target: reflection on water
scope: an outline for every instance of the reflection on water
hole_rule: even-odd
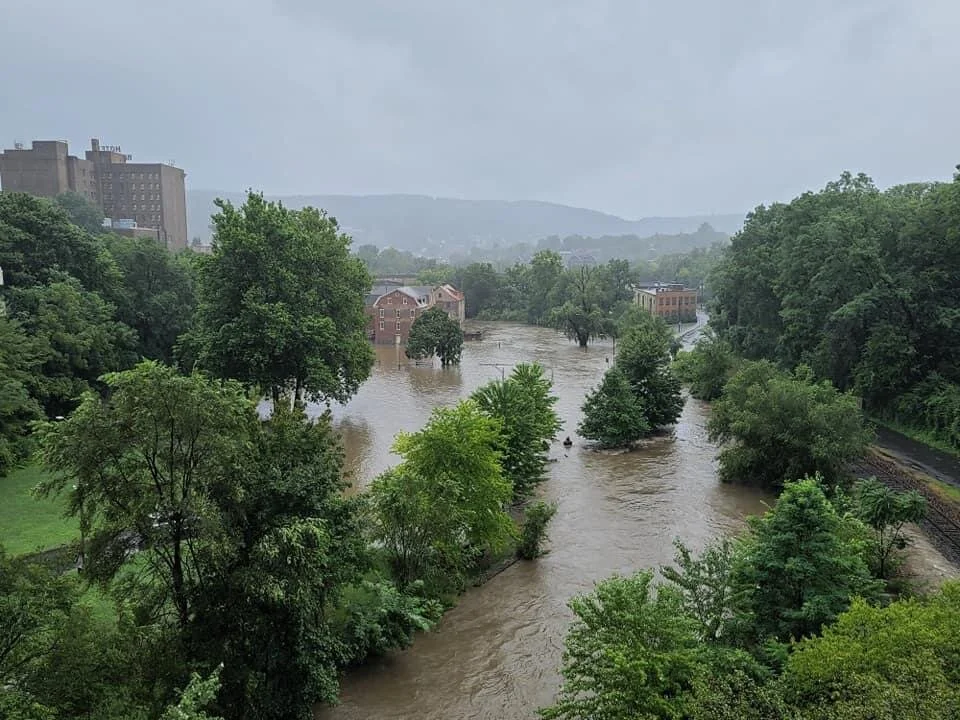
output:
[[[589,590],[594,582],[614,572],[626,573],[672,561],[672,540],[678,536],[697,549],[714,536],[739,528],[745,515],[762,512],[765,496],[752,489],[719,484],[715,475],[715,448],[707,440],[704,405],[689,399],[677,426],[667,435],[651,439],[635,452],[612,454],[589,451],[575,432],[585,392],[597,383],[612,357],[612,346],[603,342],[582,350],[548,329],[500,323],[486,325],[484,341],[465,344],[461,367],[449,369],[415,367],[393,347],[377,349],[378,366],[348,406],[333,408],[335,423],[345,438],[348,469],[360,487],[397,460],[389,451],[393,436],[399,430],[415,431],[425,423],[433,407],[454,403],[478,387],[519,362],[540,361],[552,375],[563,425],[558,439],[570,435],[576,443],[567,451],[556,441],[550,451],[553,462],[543,494],[558,501],[558,512],[551,526],[551,552],[536,562],[516,564],[485,585],[467,592],[434,632],[418,637],[412,648],[349,674],[344,683],[341,707],[317,712],[325,720],[411,718],[530,718],[555,695],[564,634],[572,616],[565,604],[572,595]]]

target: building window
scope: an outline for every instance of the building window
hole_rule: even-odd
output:
[[[379,328],[381,331],[384,330],[384,323],[382,320],[379,324]]]
[[[416,311],[415,309],[411,309],[410,312],[410,317],[413,318],[416,316]]]
[[[380,318],[384,318],[385,314],[385,312],[383,308],[382,307],[379,311],[379,316]]]
[[[402,299],[402,304],[405,305],[407,304],[407,298],[405,295]]]
[[[401,328],[401,323],[398,321],[396,324],[396,329],[398,332]]]
[[[396,317],[399,318],[401,314],[401,310],[399,309],[400,308],[396,309]]]
[[[387,304],[390,305],[392,305],[392,298],[388,298],[387,300]]]

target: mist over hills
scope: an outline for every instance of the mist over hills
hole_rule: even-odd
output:
[[[741,225],[745,216],[740,214],[702,215],[679,217],[652,217],[630,220],[593,210],[537,201],[466,200],[412,195],[297,195],[293,196],[267,196],[273,200],[282,200],[288,207],[299,208],[309,205],[327,210],[354,239],[354,247],[370,243],[382,248],[388,246],[420,254],[445,256],[462,253],[473,247],[533,243],[552,235],[593,237],[627,235],[642,237],[695,232],[705,222],[722,233],[733,234]],[[186,193],[189,235],[208,243],[210,236],[210,216],[215,210],[213,201],[219,197],[237,204],[243,202],[246,193],[190,190]]]

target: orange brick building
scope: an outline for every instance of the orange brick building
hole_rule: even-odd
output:
[[[697,318],[697,305],[698,293],[696,289],[689,289],[680,284],[658,284],[650,287],[636,288],[635,293],[635,303],[644,310],[669,322],[695,322]]]

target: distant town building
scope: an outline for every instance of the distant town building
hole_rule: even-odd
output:
[[[91,147],[82,159],[69,154],[67,142],[60,141],[33,141],[29,150],[18,144],[0,154],[0,189],[10,192],[23,192],[44,197],[53,197],[64,192],[73,191],[99,206],[109,220],[111,229],[147,228],[153,230],[159,241],[173,251],[187,247],[185,174],[182,169],[163,163],[133,163],[131,155],[122,153],[119,147],[101,146],[98,139],[91,139]]]
[[[697,318],[697,310],[698,290],[686,288],[683,284],[667,283],[658,283],[635,288],[634,294],[636,303],[640,308],[669,322],[695,322]]]
[[[366,295],[365,308],[369,320],[368,335],[372,342],[382,345],[406,345],[413,322],[427,310],[434,307],[440,307],[461,326],[465,318],[465,299],[463,294],[451,285],[423,286],[397,285],[394,281],[386,280],[377,282]]]

